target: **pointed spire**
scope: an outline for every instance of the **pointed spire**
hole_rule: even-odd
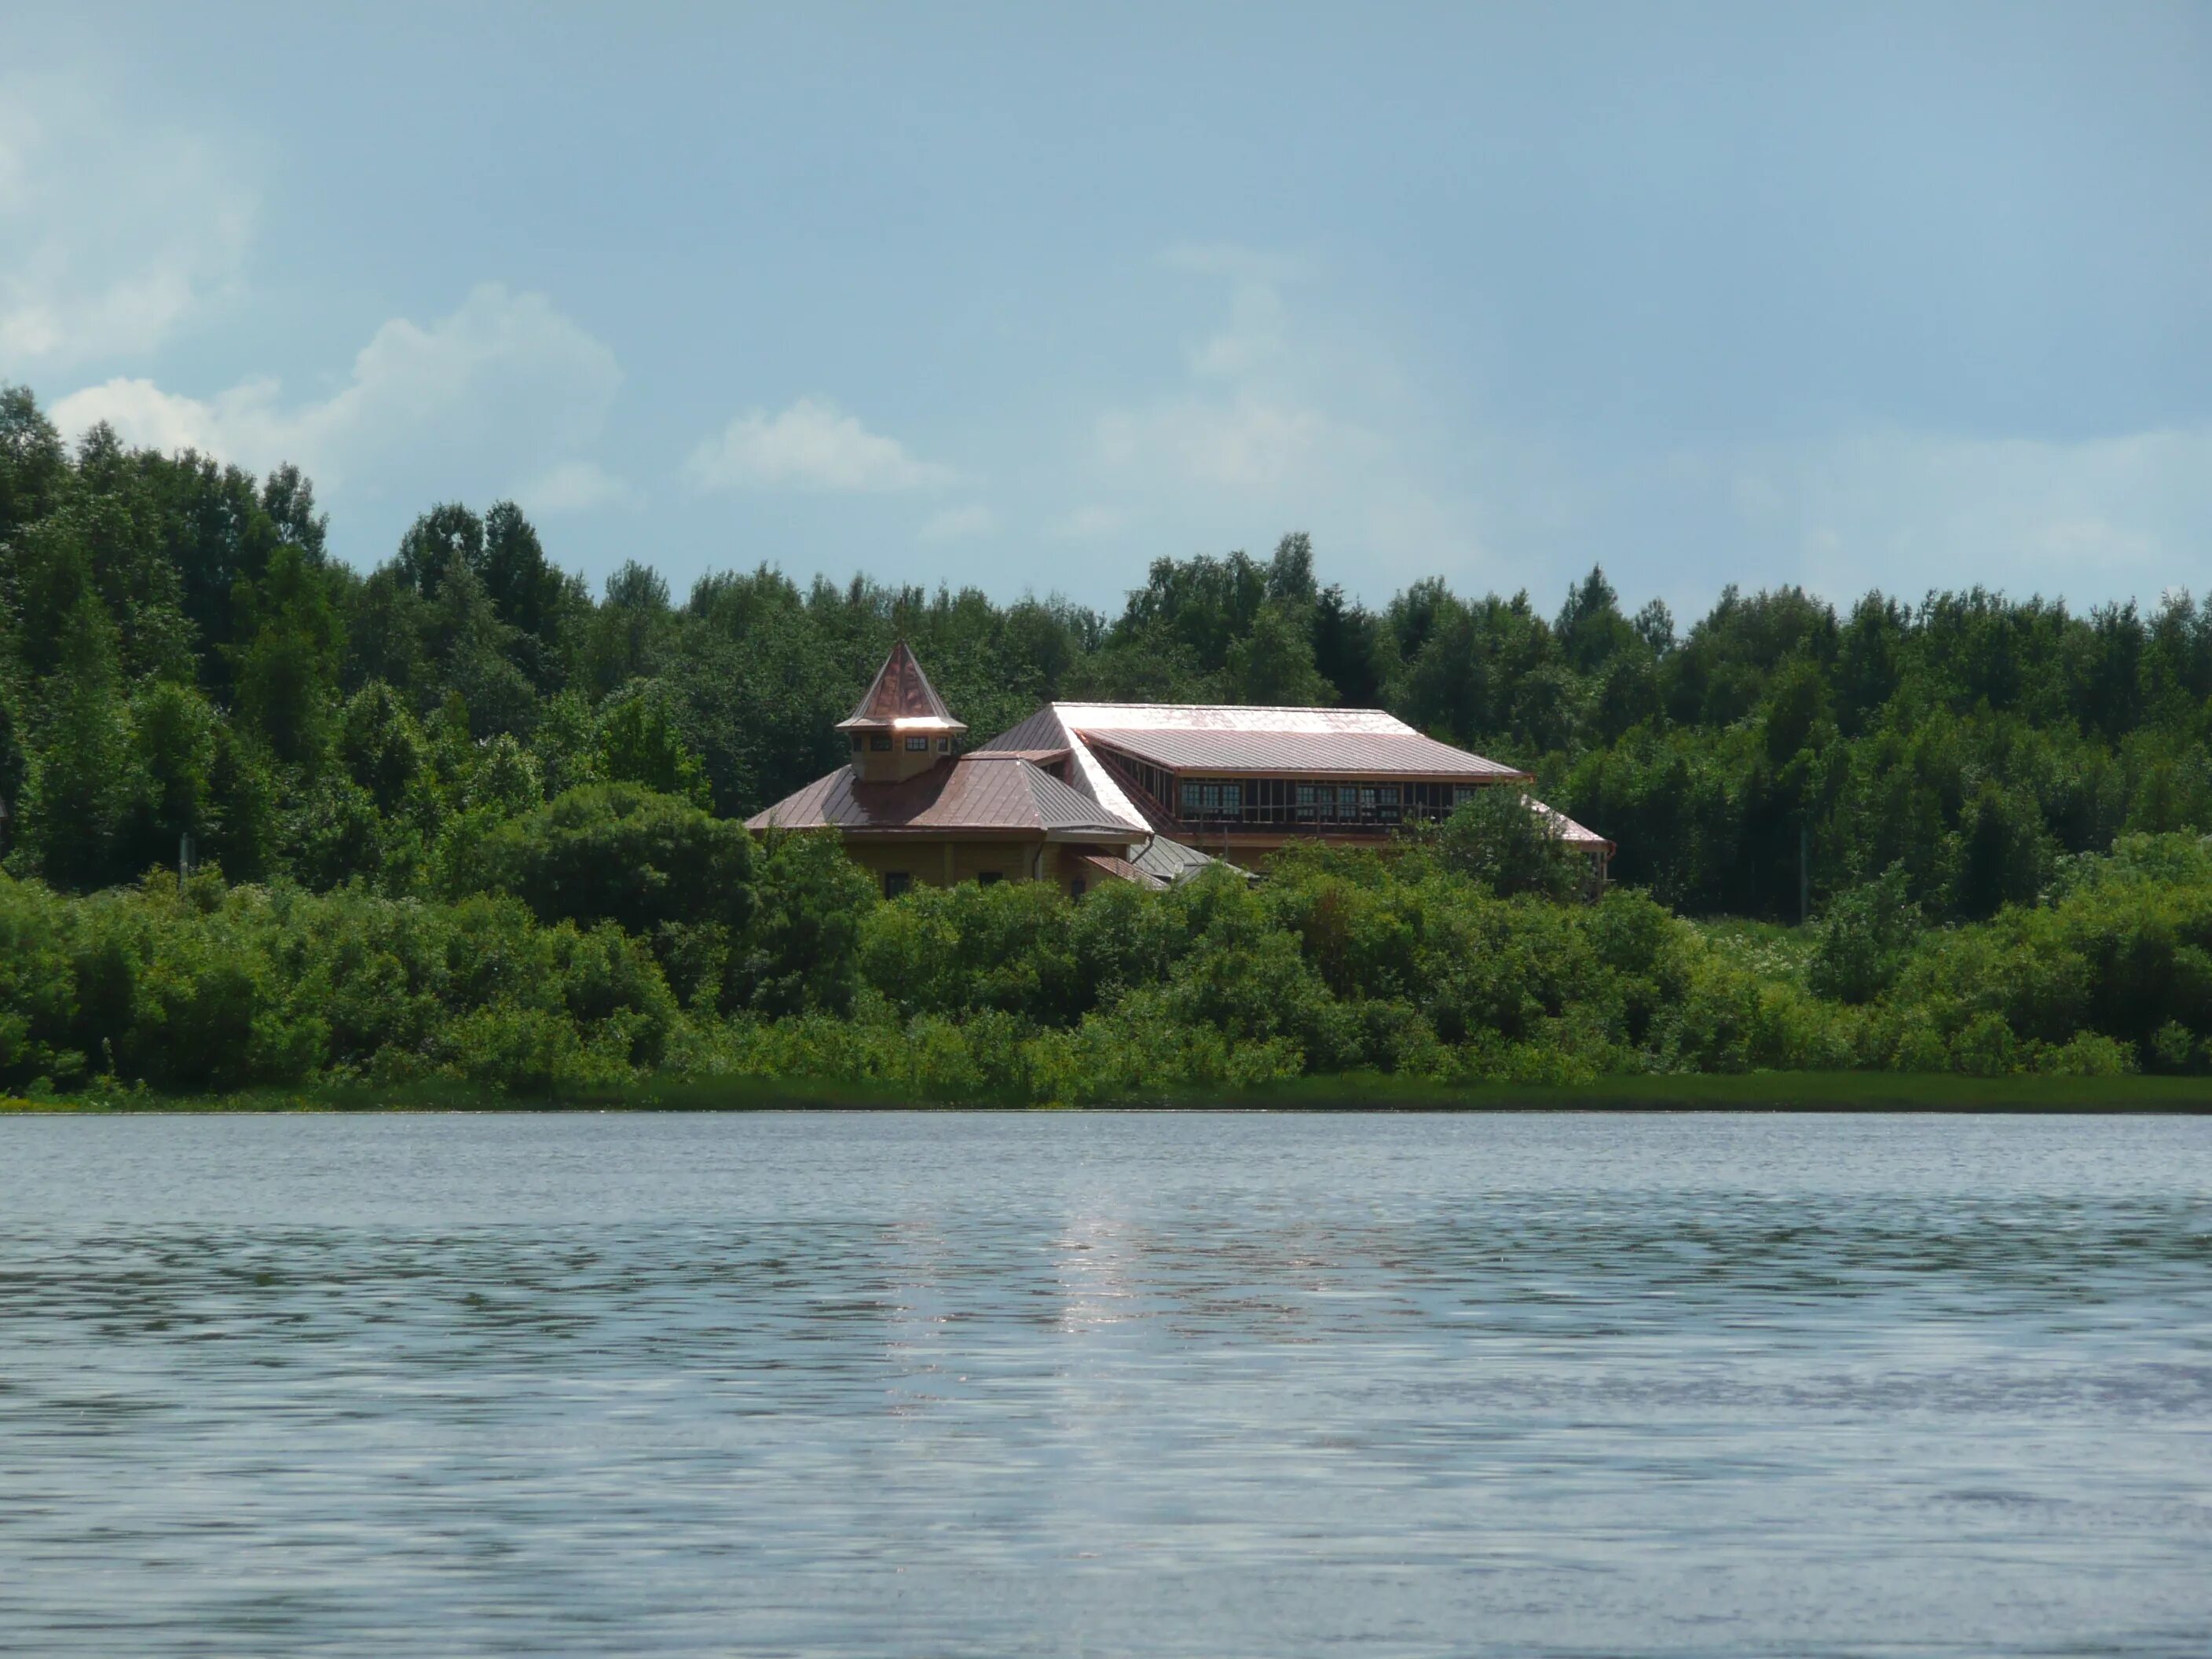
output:
[[[966,725],[954,718],[936,692],[906,642],[902,639],[896,643],[869,689],[850,715],[838,725],[837,730],[890,729],[963,732]]]

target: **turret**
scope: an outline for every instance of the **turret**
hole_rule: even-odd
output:
[[[904,640],[896,642],[861,702],[837,729],[848,734],[851,767],[860,782],[895,782],[915,776],[951,757],[955,739],[968,728],[952,716],[933,687]]]

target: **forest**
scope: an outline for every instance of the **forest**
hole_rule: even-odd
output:
[[[679,599],[646,564],[626,562],[597,592],[560,567],[514,503],[430,505],[374,571],[331,558],[311,479],[127,447],[103,428],[65,445],[27,390],[0,392],[0,1091],[169,1091],[441,1079],[541,1097],[655,1076],[846,1081],[929,1100],[1091,1101],[1261,1087],[1297,1076],[1386,1073],[1440,1085],[1763,1070],[2101,1074],[2212,1071],[2212,611],[2177,589],[2148,610],[1975,591],[1830,601],[1795,586],[1727,591],[1686,624],[1656,601],[1630,611],[1595,568],[1557,604],[1418,582],[1373,610],[1322,580],[1311,544],[1154,561],[1117,615],[1039,597],[790,580],[771,563],[706,575]],[[1377,705],[1443,739],[1534,771],[1544,798],[1620,843],[1607,896],[1588,903],[1510,822],[1479,808],[1389,853],[1317,850],[1284,859],[1255,884],[1224,872],[1167,892],[972,887],[883,900],[830,844],[749,836],[741,818],[841,763],[833,728],[902,635],[979,743],[1053,697]]]

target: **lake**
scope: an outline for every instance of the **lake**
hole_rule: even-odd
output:
[[[57,1655],[899,1654],[2203,1654],[2212,1650],[2212,1118],[2006,1116],[785,1114],[62,1117],[0,1119],[0,1650]]]

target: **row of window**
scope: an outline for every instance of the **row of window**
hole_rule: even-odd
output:
[[[864,746],[872,752],[891,752],[894,748],[893,736],[888,733],[864,734],[857,732],[851,734],[851,750],[855,752],[862,751]],[[926,753],[932,750],[933,739],[927,735],[908,735],[904,739],[904,748],[908,752]],[[950,754],[950,738],[940,737],[934,739],[935,751],[939,754]]]
[[[1387,827],[1408,822],[1442,819],[1485,786],[1444,781],[1313,782],[1285,779],[1218,780],[1186,779],[1103,744],[1094,751],[1117,780],[1145,796],[1164,814],[1190,823],[1224,827],[1233,823],[1260,828],[1306,824]]]
[[[1186,820],[1274,823],[1386,823],[1443,816],[1473,796],[1479,786],[1420,781],[1401,784],[1364,782],[1334,784],[1262,779],[1237,781],[1190,780],[1179,783],[1176,794],[1180,817]]]

